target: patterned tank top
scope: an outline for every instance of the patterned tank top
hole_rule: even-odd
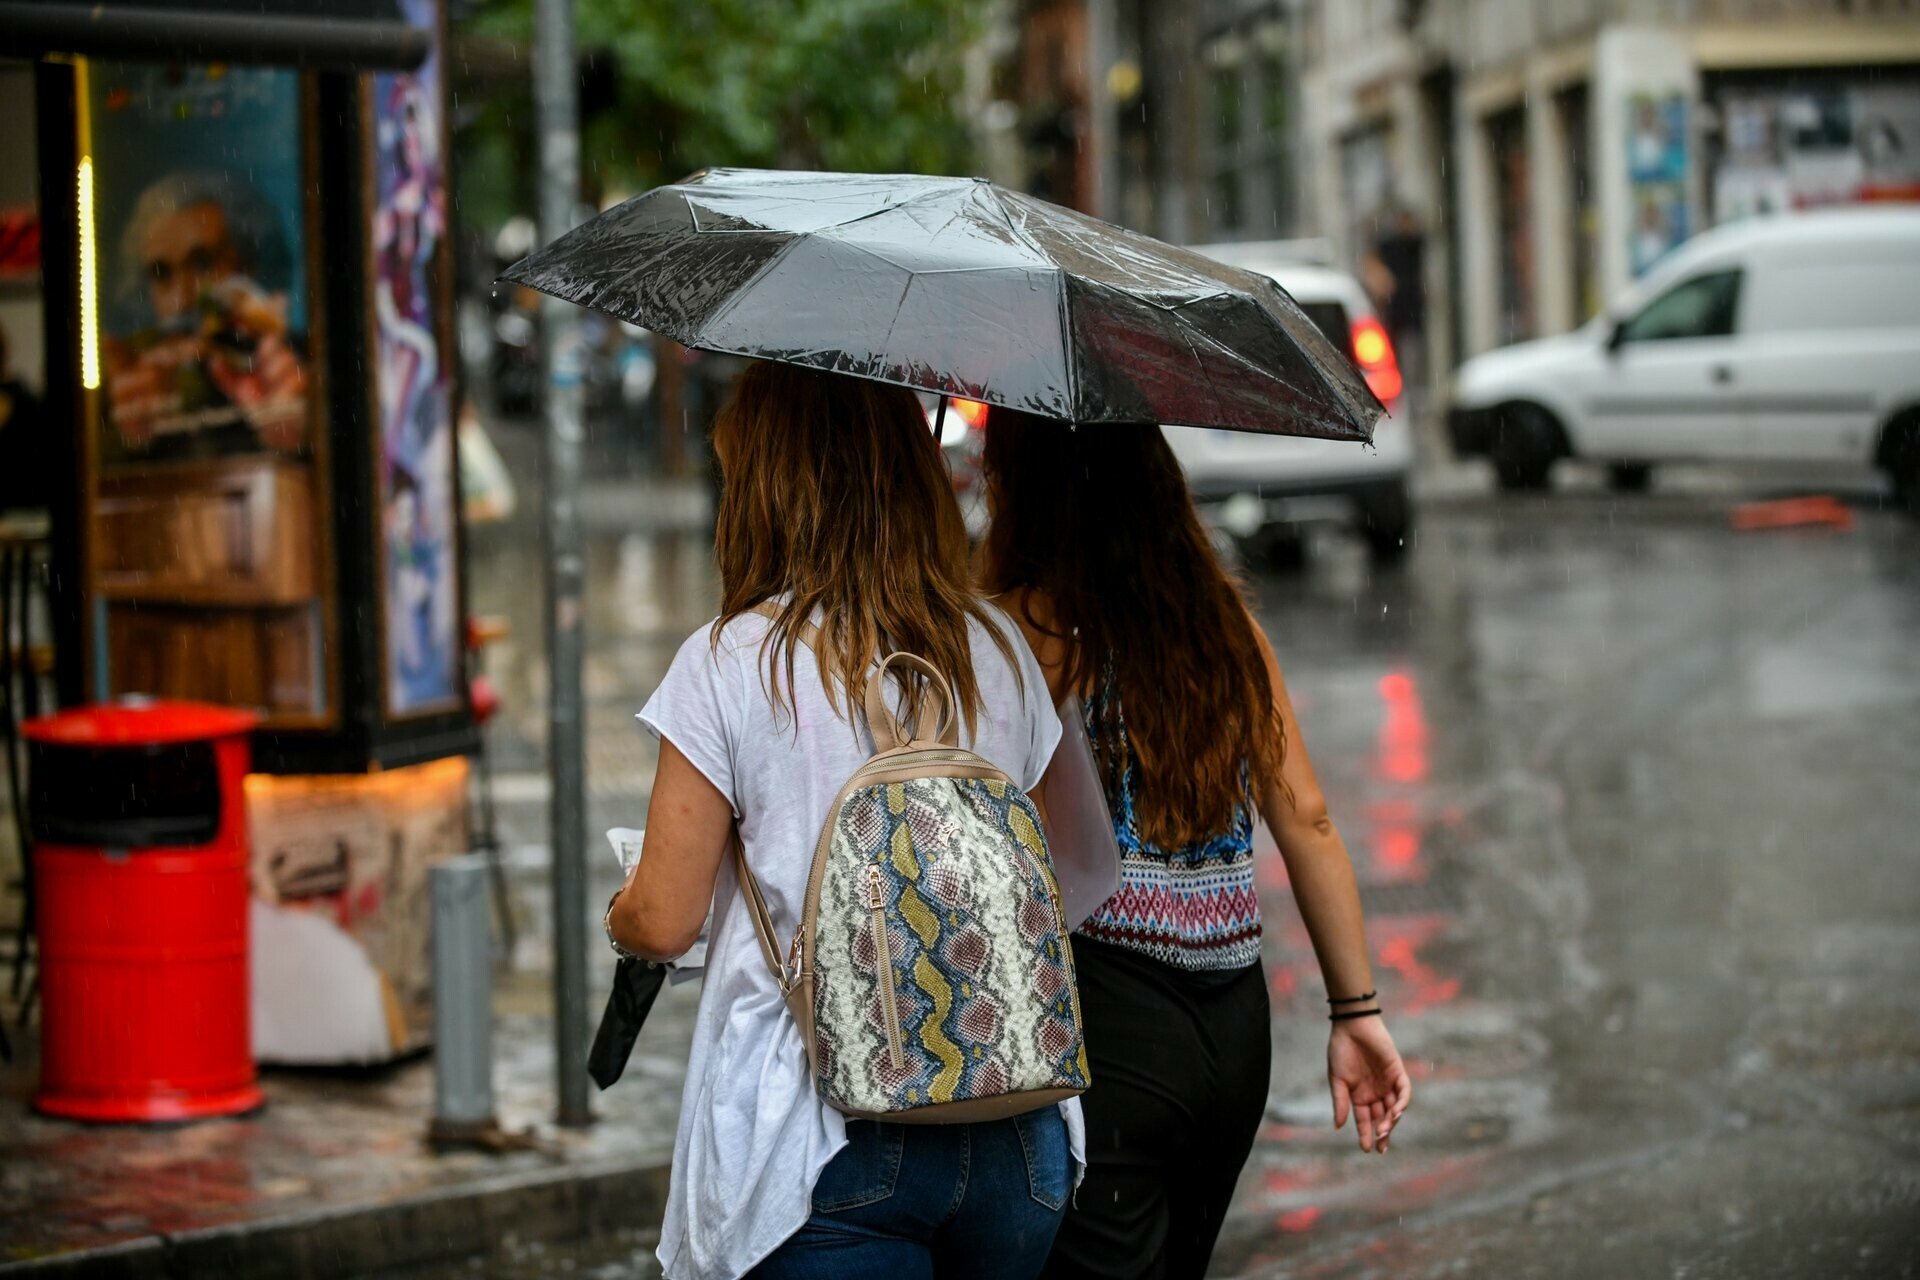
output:
[[[1215,972],[1244,968],[1259,960],[1262,924],[1253,871],[1252,847],[1253,809],[1243,767],[1243,794],[1224,830],[1175,849],[1165,850],[1141,837],[1134,804],[1140,764],[1129,739],[1118,690],[1110,668],[1084,709],[1087,730],[1102,771],[1121,859],[1121,887],[1079,927],[1078,932],[1095,940],[1132,949],[1181,970]]]

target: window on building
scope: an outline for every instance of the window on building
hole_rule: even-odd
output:
[[[1739,270],[1727,270],[1695,276],[1672,287],[1655,298],[1625,323],[1620,340],[1627,343],[1730,336],[1734,331],[1741,279]]]
[[[1240,166],[1244,109],[1244,83],[1242,62],[1237,59],[1214,68],[1212,74],[1213,101],[1215,120],[1215,150],[1216,166],[1213,217],[1218,228],[1224,231],[1239,230],[1244,220],[1242,177]]]
[[[1499,340],[1503,345],[1535,336],[1537,330],[1534,309],[1535,277],[1530,164],[1526,140],[1526,119],[1523,108],[1516,107],[1488,117],[1485,130],[1496,204],[1497,228],[1498,295],[1500,303]]]
[[[1218,228],[1223,231],[1236,231],[1243,225],[1244,217],[1241,176],[1238,170],[1230,169],[1217,175],[1214,186],[1213,214]]]
[[[1261,140],[1269,194],[1268,209],[1272,226],[1276,230],[1291,224],[1293,209],[1290,112],[1290,86],[1284,55],[1278,51],[1268,53],[1260,59]]]
[[[1217,144],[1222,153],[1232,153],[1238,146],[1241,138],[1243,118],[1243,84],[1238,64],[1216,68],[1212,75],[1213,86]]]
[[[1581,85],[1563,91],[1556,98],[1557,121],[1564,140],[1566,163],[1569,262],[1573,321],[1576,325],[1597,314],[1603,305],[1596,268],[1598,212],[1592,186],[1591,123],[1588,87]]]

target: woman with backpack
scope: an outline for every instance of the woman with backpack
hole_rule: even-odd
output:
[[[659,1254],[667,1277],[716,1280],[738,1277],[1024,1277],[1043,1266],[1081,1161],[1078,1093],[1087,1083],[1070,954],[1031,803],[1061,733],[1040,668],[1014,623],[973,591],[964,526],[938,448],[911,391],[766,362],[748,367],[716,422],[712,440],[723,478],[716,534],[722,614],[684,643],[639,718],[661,741],[642,857],[606,915],[615,948],[660,962],[685,953],[713,909],[706,968],[689,1059]],[[851,1112],[949,1123],[849,1118]]]
[[[1271,648],[1209,544],[1175,459],[1157,426],[1072,426],[996,409],[989,420],[983,461],[992,523],[982,554],[985,583],[1026,631],[1057,701],[1078,693],[1122,852],[1121,889],[1079,927],[1074,943],[1093,1086],[1085,1100],[1089,1165],[1046,1270],[1050,1277],[1202,1277],[1265,1107],[1270,1073],[1269,1001],[1260,962],[1261,918],[1251,862],[1256,812],[1275,835],[1326,983],[1332,1020],[1327,1067],[1336,1128],[1352,1113],[1362,1150],[1382,1152],[1411,1095],[1410,1084],[1376,1001],[1354,872],[1321,794]]]

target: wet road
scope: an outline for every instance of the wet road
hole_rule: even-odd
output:
[[[1416,1103],[1386,1158],[1366,1157],[1329,1132],[1321,1060],[1323,993],[1276,858],[1265,864],[1277,1060],[1267,1123],[1215,1260],[1219,1274],[1322,1276],[1873,1276],[1913,1274],[1920,1245],[1920,875],[1920,529],[1870,517],[1852,534],[1732,534],[1717,506],[1656,498],[1630,503],[1567,496],[1433,513],[1406,572],[1369,580],[1356,558],[1331,558],[1300,579],[1259,581],[1262,616],[1285,663],[1305,733],[1361,876],[1383,1001],[1416,1076]]]
[[[1920,1264],[1920,794],[1920,527],[1868,511],[1853,532],[1732,533],[1717,499],[1566,495],[1522,502],[1466,501],[1429,509],[1407,566],[1376,573],[1355,546],[1329,542],[1297,573],[1256,573],[1253,583],[1329,798],[1360,873],[1382,998],[1416,1079],[1416,1101],[1384,1159],[1331,1132],[1323,1075],[1324,995],[1272,846],[1261,863],[1276,1054],[1268,1115],[1215,1258],[1219,1276],[1905,1276]],[[630,717],[682,637],[712,613],[712,574],[699,535],[657,535],[612,509],[591,539],[590,784],[594,825],[638,819],[652,759]],[[537,616],[527,539],[497,528],[475,537],[474,606],[514,616],[517,639],[494,656],[511,707],[499,732],[510,841],[539,841]],[[648,1274],[630,1241],[500,1265],[494,1274]]]

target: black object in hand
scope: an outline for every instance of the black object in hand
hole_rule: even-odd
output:
[[[657,997],[667,975],[667,966],[623,957],[617,963],[613,986],[587,1059],[588,1072],[602,1091],[611,1087],[622,1074],[638,1035]]]

